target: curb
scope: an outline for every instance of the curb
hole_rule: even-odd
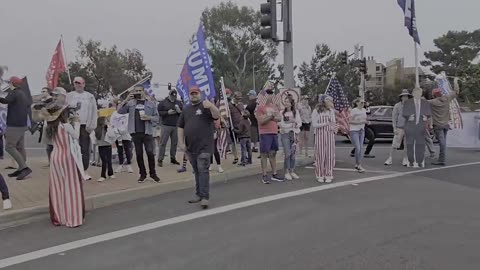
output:
[[[195,187],[192,178],[172,182],[162,183],[155,185],[141,186],[136,188],[95,195],[86,197],[85,204],[86,211],[91,211],[97,209],[135,200],[152,197],[171,192]],[[49,215],[49,205],[43,205],[29,208],[8,211],[0,214],[0,230],[30,223],[36,221],[48,219]],[[211,184],[230,181],[245,177],[257,175],[260,173],[260,165],[255,165],[247,169],[243,168],[236,168],[224,173],[212,175],[210,180]],[[309,165],[314,161],[310,158],[300,158],[296,160],[298,167]],[[277,163],[279,168],[283,167],[283,161]]]

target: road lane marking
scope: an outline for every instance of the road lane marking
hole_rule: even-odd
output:
[[[321,191],[364,183],[395,178],[408,175],[468,166],[480,165],[480,162],[467,163],[442,167],[417,170],[414,171],[394,173],[389,175],[384,175],[323,185],[315,187],[264,197],[198,212],[141,225],[79,240],[47,248],[0,260],[0,268],[3,268],[27,262],[68,251],[116,239],[125,237],[160,228],[171,225],[224,213],[253,206],[283,199],[301,196]]]
[[[392,172],[395,173],[395,171],[390,171],[372,170],[366,170],[366,172],[374,173],[391,174]],[[357,170],[356,169],[344,168],[334,168],[334,171],[340,171],[353,172],[357,172]],[[309,166],[304,167],[307,169],[315,169],[315,167]]]

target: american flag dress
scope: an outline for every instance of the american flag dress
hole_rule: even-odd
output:
[[[335,135],[336,131],[335,124],[335,117],[330,110],[323,112],[318,113],[316,109],[312,114],[312,125],[315,129],[315,147],[314,145],[315,169],[316,177],[321,178],[329,176],[333,176],[333,169],[335,166]]]
[[[70,153],[69,137],[64,124],[60,124],[56,135],[53,140],[54,147],[51,155],[50,168],[49,196],[50,214],[53,225],[58,226],[77,227],[82,225],[85,214],[84,194],[82,184],[82,177],[71,152]]]

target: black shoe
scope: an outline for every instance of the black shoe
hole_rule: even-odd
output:
[[[354,153],[350,153],[350,157],[355,157],[355,154]]]
[[[262,183],[265,184],[270,184],[270,182],[267,175],[263,175],[262,178]]]
[[[374,155],[366,154],[365,153],[364,158],[370,158],[371,159],[376,157]]]
[[[171,159],[171,164],[176,165],[180,165],[180,163],[175,159]]]
[[[31,169],[27,167],[28,168],[24,168],[20,173],[17,178],[17,180],[23,180],[32,173],[32,170]]]
[[[237,158],[235,158],[232,164],[234,164],[234,165],[238,163],[239,161],[239,159]]]
[[[252,152],[257,153],[258,151],[258,149],[256,148],[252,148]]]
[[[238,166],[243,167],[244,167],[248,164],[247,163],[241,162],[242,163],[238,164]]]
[[[195,196],[195,198],[188,201],[188,203],[192,204],[201,202],[203,200],[201,198],[197,196],[196,198]]]
[[[446,165],[445,162],[440,162],[436,161],[438,162],[432,162],[432,165],[441,166],[445,166]]]
[[[163,167],[163,161],[159,160],[158,163],[158,167]]]
[[[12,173],[8,174],[8,177],[15,177],[19,176],[22,170],[17,170]]]
[[[150,179],[151,177],[153,181],[157,183],[160,183],[161,180],[160,179],[157,175],[153,174],[154,175],[150,175]]]
[[[138,183],[144,183],[146,180],[146,176],[140,176],[139,180],[138,178]]]

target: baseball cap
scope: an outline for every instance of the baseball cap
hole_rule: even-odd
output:
[[[62,95],[66,96],[67,94],[66,90],[64,88],[60,87],[56,87],[52,92],[52,94],[61,95]]]
[[[257,96],[257,94],[255,90],[251,90],[248,92],[248,96]]]
[[[13,76],[8,80],[11,82],[13,86],[17,87],[21,85],[22,83],[22,79],[18,78],[20,77]]]
[[[189,89],[189,93],[195,92],[200,93],[201,93],[200,89],[197,87],[192,87]]]

